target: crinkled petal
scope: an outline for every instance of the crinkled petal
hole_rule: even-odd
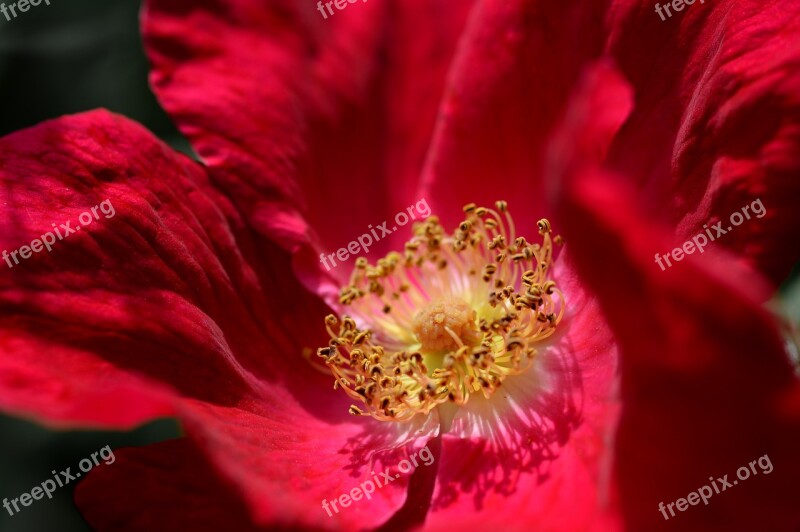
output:
[[[791,493],[800,465],[794,457],[800,434],[800,385],[778,334],[777,319],[758,304],[771,293],[765,280],[754,270],[734,264],[731,255],[719,248],[692,255],[664,270],[652,258],[669,243],[668,231],[655,223],[636,201],[629,182],[600,168],[601,158],[592,158],[580,149],[572,151],[571,164],[561,165],[552,177],[559,180],[560,216],[580,277],[597,296],[620,347],[622,412],[616,437],[615,474],[626,527],[635,530],[660,530],[680,525],[684,530],[737,529],[795,530],[800,522],[800,514]],[[659,503],[670,504],[725,474],[733,481],[738,468],[747,467],[763,456],[784,467],[733,484],[733,489],[666,521],[659,509]],[[592,96],[605,94],[607,76],[592,76],[576,102],[603,101]],[[561,133],[581,148],[586,112],[571,120]]]
[[[6,215],[0,222],[1,249],[11,251],[0,278],[0,406],[56,423],[89,423],[123,427],[171,412],[174,397],[188,397],[231,405],[250,394],[248,380],[267,369],[263,357],[249,341],[262,336],[256,324],[267,308],[256,275],[243,256],[234,234],[241,223],[225,199],[210,187],[201,166],[165,146],[137,124],[102,110],[55,120],[0,139],[0,194]],[[55,243],[24,260],[15,250],[44,235]]]
[[[311,240],[318,251],[332,252],[384,221],[386,214],[404,210],[415,200],[419,174],[430,139],[446,73],[471,1],[419,0],[343,3],[348,7],[325,19],[312,2],[241,0],[210,2],[149,0],[143,20],[145,41],[153,66],[151,79],[158,98],[207,164],[215,180],[233,200],[254,227],[279,239],[288,248]],[[388,252],[394,239],[390,236],[375,244],[371,252]],[[332,273],[346,276],[342,267]]]
[[[636,108],[612,150],[611,165],[637,187],[638,202],[646,204],[652,217],[660,217],[676,229],[676,237],[663,252],[704,231],[703,224],[721,219],[723,229],[733,228],[717,242],[737,254],[746,263],[760,270],[775,284],[781,283],[800,257],[797,246],[788,246],[800,233],[800,210],[796,209],[800,169],[800,3],[739,1],[695,3],[663,22],[653,10],[635,2],[619,2],[614,13],[609,49],[626,77],[631,81],[636,95]],[[736,227],[730,216],[760,198],[767,215],[751,215]]]
[[[732,530],[793,530],[800,526],[800,514],[793,494],[800,465],[795,456],[800,440],[800,387],[778,333],[776,318],[759,305],[767,289],[754,272],[738,272],[733,264],[717,256],[690,257],[664,272],[651,260],[659,245],[666,242],[664,235],[634,213],[625,189],[595,175],[575,186],[566,205],[569,233],[582,276],[597,293],[620,345],[623,408],[616,446],[616,469],[625,519],[631,529],[653,530],[678,525],[685,530],[727,529]],[[767,455],[775,470],[736,482],[733,488],[713,497],[706,506],[692,507],[666,522],[657,505],[673,502],[710,483],[709,477],[735,479],[737,469]],[[598,254],[614,257],[613,261],[597,263]]]

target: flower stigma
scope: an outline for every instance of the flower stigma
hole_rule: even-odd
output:
[[[317,352],[335,378],[334,388],[341,388],[356,403],[348,410],[355,415],[368,415],[383,421],[406,421],[418,414],[426,414],[447,401],[463,407],[474,393],[490,398],[506,379],[525,372],[534,364],[537,354],[536,344],[553,335],[565,312],[564,294],[549,277],[553,261],[553,246],[562,242],[559,236],[551,238],[551,225],[545,218],[537,222],[541,243],[530,243],[523,237],[515,237],[515,226],[504,201],[497,201],[494,209],[469,204],[464,207],[465,218],[451,235],[446,234],[435,215],[414,225],[414,234],[402,253],[392,252],[371,266],[364,257],[357,259],[349,284],[341,289],[339,302],[351,312],[340,320],[332,314],[324,319],[331,341]]]

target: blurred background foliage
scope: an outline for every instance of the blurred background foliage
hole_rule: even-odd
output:
[[[50,7],[43,2],[9,21],[0,14],[0,135],[31,126],[48,119],[102,107],[136,120],[177,149],[189,153],[189,147],[158,105],[147,84],[148,65],[142,47],[138,26],[140,0],[50,0]],[[76,469],[78,462],[107,445],[114,449],[126,446],[138,446],[179,436],[178,424],[171,420],[162,420],[128,433],[88,431],[51,431],[30,421],[0,415],[0,499],[16,497],[51,477],[52,470]],[[12,517],[0,506],[0,532],[41,531],[82,531],[89,530],[73,503],[72,492],[76,482],[54,492],[52,500],[42,498]],[[7,5],[16,0],[5,0]]]

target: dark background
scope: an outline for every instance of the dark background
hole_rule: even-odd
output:
[[[48,119],[101,107],[117,112],[140,122],[175,148],[188,153],[188,146],[158,105],[148,86],[147,77],[148,68],[138,31],[140,0],[50,0],[50,7],[43,2],[9,21],[0,14],[0,135],[31,126]],[[177,424],[170,420],[155,422],[130,433],[81,431],[50,431],[30,421],[0,416],[0,504],[3,498],[15,498],[52,477],[51,470],[61,471],[71,466],[73,474],[80,461],[108,444],[113,448],[144,445],[180,435]],[[43,498],[11,516],[0,506],[0,532],[89,530],[72,502],[74,482],[53,492],[53,500]],[[99,467],[115,467],[101,462]],[[6,6],[17,0],[5,0]]]

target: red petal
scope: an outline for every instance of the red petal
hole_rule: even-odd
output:
[[[702,226],[712,218],[724,221],[723,228],[733,227],[729,220],[733,214],[760,198],[767,214],[762,218],[752,217],[718,242],[746,259],[753,266],[765,273],[776,284],[781,282],[800,258],[800,250],[786,243],[795,240],[800,229],[800,211],[796,207],[800,168],[800,21],[800,3],[768,3],[743,1],[696,3],[663,22],[653,10],[631,2],[618,10],[611,48],[625,76],[630,79],[636,94],[636,108],[613,150],[614,166],[637,184],[639,200],[648,204],[649,215],[665,217],[677,230],[677,243],[703,231]]]
[[[108,199],[97,219],[73,234],[63,234],[52,246],[15,265],[0,277],[0,344],[0,406],[60,423],[79,422],[125,427],[172,411],[173,393],[225,404],[251,394],[248,384],[252,373],[264,373],[264,355],[251,340],[262,337],[257,320],[267,309],[255,274],[237,246],[253,246],[234,227],[242,225],[228,204],[210,187],[200,166],[165,146],[137,124],[101,110],[54,121],[0,139],[0,198],[7,214],[0,222],[0,249],[15,250],[69,220],[74,228],[80,215]]]
[[[552,130],[563,114],[567,98],[585,63],[600,54],[603,10],[593,5],[521,0],[508,0],[501,2],[484,2],[472,13],[448,81],[434,140],[424,174],[425,196],[429,198],[434,212],[441,215],[448,225],[456,222],[460,206],[473,201],[491,202],[497,199],[507,200],[521,227],[535,228],[537,219],[550,214],[543,195],[544,154]]]
[[[738,486],[711,499],[707,507],[693,508],[673,518],[683,529],[788,530],[800,527],[800,514],[793,493],[800,467],[795,454],[800,441],[800,387],[786,355],[773,316],[760,307],[763,285],[757,282],[742,283],[749,276],[707,254],[702,259],[691,257],[664,272],[651,259],[667,239],[629,209],[633,202],[619,186],[595,177],[576,185],[567,205],[568,234],[580,265],[580,272],[598,294],[621,347],[623,413],[617,438],[617,470],[626,520],[633,530],[675,526],[665,521],[657,506],[661,502],[668,504],[709,483],[709,476],[735,478],[736,469],[767,454],[774,467],[773,473],[738,482]],[[597,261],[598,256],[613,257],[614,261]]]
[[[145,41],[153,66],[152,81],[159,100],[189,138],[221,187],[231,196],[253,226],[279,238],[287,246],[312,239],[307,224],[317,233],[316,245],[329,254],[382,222],[388,213],[404,210],[416,197],[417,178],[428,145],[445,76],[470,2],[415,0],[345,4],[348,8],[324,20],[312,2],[236,0],[224,2],[167,1],[150,0],[144,18]],[[390,249],[391,237],[375,246],[376,253]]]
[[[727,529],[795,529],[800,523],[800,514],[790,494],[800,467],[794,456],[800,437],[800,387],[782,345],[774,318],[757,304],[767,296],[766,285],[756,273],[728,264],[716,249],[688,257],[664,271],[652,258],[669,244],[665,232],[657,230],[645,216],[636,212],[636,201],[625,184],[592,165],[599,162],[579,151],[571,153],[571,164],[554,165],[561,173],[554,175],[562,184],[562,216],[568,241],[582,278],[597,294],[621,348],[623,411],[617,436],[616,469],[626,526],[639,531],[675,526],[663,518],[658,505],[678,500],[708,483],[708,476],[729,474],[765,455],[781,467],[769,475],[742,482],[733,491],[714,498],[705,506],[674,516],[686,530]],[[587,121],[591,105],[562,132],[578,146],[583,145],[581,119]],[[600,86],[589,83],[586,91],[576,98],[577,105],[590,100]]]

